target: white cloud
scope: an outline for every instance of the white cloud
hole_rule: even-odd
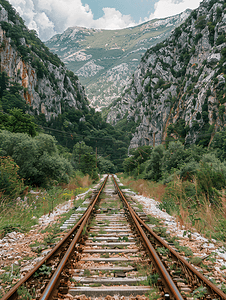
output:
[[[26,25],[31,29],[35,29],[42,40],[46,40],[57,33],[61,33],[69,27],[76,26],[81,26],[91,28],[114,29],[118,29],[136,25],[135,24],[130,15],[122,15],[120,12],[113,8],[103,8],[103,16],[95,21],[90,6],[82,4],[81,0],[9,0],[11,4],[15,7],[25,21]]]
[[[115,29],[119,29],[127,27],[135,26],[136,24],[130,15],[122,15],[121,12],[118,11],[114,8],[103,8],[104,16],[95,21],[94,20],[95,26],[95,28]]]
[[[69,27],[80,26],[89,28],[110,29],[119,29],[137,25],[130,15],[124,15],[119,11],[114,8],[107,7],[103,8],[103,16],[95,21],[92,12],[88,4],[83,5],[81,0],[8,0],[16,9],[24,20],[28,28],[36,30],[42,40],[47,40],[55,34],[57,33],[61,33]],[[155,18],[162,18],[182,12],[187,8],[196,8],[199,4],[201,0],[159,0],[155,4],[155,11],[142,21],[146,21]]]
[[[175,15],[180,13],[184,11],[189,8],[192,9],[194,9],[198,7],[201,1],[202,0],[159,0],[159,1],[155,3],[154,7],[155,9],[154,13],[150,14],[149,18],[145,19],[146,21],[152,19],[159,18],[163,18]]]

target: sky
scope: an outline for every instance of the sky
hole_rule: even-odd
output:
[[[163,18],[177,14],[187,9],[187,8],[194,9],[198,7],[201,0],[9,0],[24,20],[29,29],[35,29],[42,41],[46,41],[56,34],[65,31],[68,27],[79,26],[88,28],[111,29],[120,29],[135,26],[139,24],[155,18]]]

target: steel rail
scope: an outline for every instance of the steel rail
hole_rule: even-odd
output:
[[[57,268],[51,278],[42,295],[41,296],[40,300],[44,300],[49,299],[54,291],[54,288],[57,283],[63,269],[65,265],[72,253],[75,246],[79,239],[86,224],[100,195],[105,185],[108,178],[108,176],[107,176],[92,204],[87,211],[87,213],[78,231],[72,241],[68,249]]]
[[[216,286],[210,281],[202,274],[198,271],[186,260],[181,256],[171,247],[160,237],[139,217],[133,209],[132,209],[139,223],[142,224],[149,233],[161,244],[165,247],[181,262],[194,274],[203,282],[204,282],[207,288],[208,288],[215,293],[222,299],[226,300],[226,294],[224,293]]]
[[[162,262],[148,238],[143,230],[140,225],[136,217],[136,215],[132,208],[130,206],[123,194],[121,190],[119,188],[114,176],[112,176],[116,187],[120,197],[124,202],[127,207],[132,218],[140,235],[142,238],[148,251],[152,258],[152,260],[155,266],[165,285],[165,287],[169,293],[171,297],[172,297],[177,300],[183,300],[183,298],[174,282],[173,281],[170,275],[166,269]]]
[[[86,213],[81,217],[81,219],[75,225],[60,242],[43,258],[40,262],[35,265],[33,269],[29,272],[6,294],[1,299],[1,300],[16,299],[17,294],[16,296],[17,289],[31,277],[44,263],[51,258],[67,240],[73,233],[82,222],[84,218]]]
[[[226,300],[226,294],[224,293],[216,286],[210,281],[202,274],[198,271],[186,260],[181,256],[171,247],[160,237],[154,232],[151,229],[143,220],[141,220],[139,216],[135,213],[137,219],[145,228],[155,239],[165,247],[181,262],[194,274],[202,281],[204,282],[207,287],[208,288],[218,295],[222,299]]]
[[[33,269],[24,276],[19,282],[2,297],[1,300],[12,300],[17,298],[17,291],[19,287],[23,285],[26,281],[28,281],[31,276],[47,261],[53,256],[54,256],[63,244],[67,242],[67,241],[70,237],[77,229],[82,223],[88,212],[88,207],[87,209],[83,215],[80,219],[74,226],[65,236],[40,262],[35,265]],[[90,207],[92,204],[91,202]],[[95,200],[96,199],[92,200],[95,201]]]

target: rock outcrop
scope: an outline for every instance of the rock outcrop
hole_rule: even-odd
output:
[[[88,104],[84,90],[77,78],[73,73],[68,71],[64,65],[57,56],[50,53],[47,47],[41,42],[33,31],[29,31],[25,26],[22,20],[12,7],[10,13],[0,4],[0,37],[1,41],[0,54],[1,60],[0,64],[1,68],[1,72],[5,71],[12,81],[16,82],[23,86],[23,97],[30,106],[30,113],[38,114],[43,113],[48,121],[62,112],[62,106],[66,103],[70,106],[79,109]]]
[[[139,66],[130,80],[130,87],[125,89],[121,98],[111,107],[107,117],[107,122],[114,124],[121,124],[117,122],[135,122],[136,130],[131,141],[130,147],[135,147],[146,144],[156,145],[175,138],[184,140],[187,144],[197,142],[207,145],[211,142],[211,137],[217,129],[223,127],[225,123],[226,89],[225,83],[226,73],[226,40],[225,36],[226,26],[226,3],[222,0],[204,0],[198,9],[194,10],[184,23],[174,30],[171,36],[163,42],[149,49],[143,57]]]

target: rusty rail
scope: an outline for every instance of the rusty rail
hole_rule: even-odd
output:
[[[128,209],[136,219],[136,221],[142,225],[158,242],[159,243],[168,249],[173,256],[177,259],[193,274],[201,281],[203,282],[205,286],[210,292],[211,293],[215,293],[221,299],[222,299],[226,300],[226,294],[225,294],[216,286],[203,275],[198,271],[187,261],[182,257],[171,247],[149,227],[136,213],[131,207],[124,196],[122,192],[119,188],[114,176],[113,175],[113,179],[121,198],[122,198],[128,208]]]
[[[123,194],[119,188],[114,176],[113,177],[114,183],[117,189],[119,195],[125,204],[131,216],[136,227],[138,232],[139,232],[152,259],[152,261],[156,268],[163,281],[166,288],[171,297],[178,300],[182,300],[183,298],[168,272],[162,262],[151,243],[150,242],[147,237],[140,225],[136,217],[136,214],[130,206]]]
[[[160,237],[154,232],[151,229],[144,221],[140,219],[140,218],[136,213],[136,218],[155,239],[170,251],[173,256],[177,258],[180,262],[184,264],[185,268],[186,267],[201,280],[210,291],[216,293],[221,299],[225,299],[226,300],[226,294],[225,294],[217,287],[202,274],[198,271],[186,260],[181,256]]]
[[[65,265],[72,253],[75,246],[79,239],[86,224],[100,195],[105,185],[108,178],[108,176],[107,176],[92,204],[90,206],[87,211],[87,213],[78,231],[70,245],[70,246],[64,256],[53,275],[50,280],[41,297],[40,300],[45,300],[50,298],[54,292],[54,289],[57,283],[61,273]]]
[[[17,299],[18,296],[17,293],[18,288],[21,286],[31,278],[37,270],[59,251],[63,244],[67,242],[67,241],[71,236],[78,229],[80,225],[84,223],[84,220],[89,213],[90,216],[90,210],[91,206],[94,207],[93,203],[97,201],[97,196],[96,196],[92,203],[89,206],[81,218],[75,225],[65,236],[45,257],[38,263],[34,266],[34,268],[23,277],[13,288],[9,290],[7,294],[6,294],[0,299],[3,300],[10,300]],[[100,189],[102,191],[104,186],[105,186],[108,176],[107,176],[104,181]],[[99,196],[100,192],[100,190],[98,194]]]

